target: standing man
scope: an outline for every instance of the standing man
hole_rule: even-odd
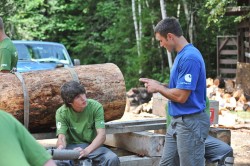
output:
[[[167,88],[159,82],[148,78],[140,78],[139,81],[143,82],[148,91],[148,92],[155,93],[159,92],[164,96],[169,99],[168,108],[169,113],[172,118],[171,123],[167,131],[164,149],[160,163],[161,166],[174,166],[174,158],[178,152],[180,165],[184,166],[201,166],[205,165],[205,161],[204,157],[205,153],[205,139],[207,138],[210,124],[208,115],[204,112],[206,105],[206,74],[204,61],[201,54],[198,49],[188,42],[183,35],[182,29],[177,19],[173,17],[168,17],[158,23],[154,30],[156,38],[160,43],[160,46],[165,47],[169,52],[176,51],[177,53],[171,72],[170,77],[169,88]]]
[[[1,110],[0,111],[0,143],[1,151],[0,165],[3,166],[28,166],[26,165],[35,166],[56,166],[56,165],[52,159],[51,155],[46,151],[46,149],[39,144],[37,142],[34,138],[21,123],[10,114]]]
[[[16,49],[10,38],[5,34],[4,25],[2,18],[0,16],[0,72],[2,72],[6,73],[11,71],[11,70],[15,71],[16,69],[18,58]]]
[[[58,135],[57,145],[57,149],[72,149],[77,150],[81,153],[79,159],[83,157],[91,159],[95,165],[108,166],[119,166],[120,164],[119,158],[112,151],[107,148],[102,146],[105,141],[106,137],[104,118],[104,111],[102,105],[98,102],[92,99],[86,99],[86,93],[85,88],[79,83],[75,81],[71,81],[65,83],[61,88],[61,96],[64,102],[64,104],[57,110],[56,115],[57,137]]]

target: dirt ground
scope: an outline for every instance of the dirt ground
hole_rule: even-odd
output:
[[[235,163],[234,165],[237,166],[250,166],[250,130],[249,128],[247,129],[241,129],[231,130],[231,145],[234,151]]]
[[[250,124],[245,124],[247,125],[242,125],[241,128],[237,129],[231,129],[231,145],[234,151],[235,162],[234,166],[250,166]],[[131,112],[125,112],[124,116],[120,119],[121,121],[132,120],[138,120],[155,118],[159,117],[155,115],[143,112],[139,114],[135,114],[130,111]]]

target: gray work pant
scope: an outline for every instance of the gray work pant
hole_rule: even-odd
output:
[[[85,160],[87,159],[89,160],[90,158],[92,166],[118,166],[120,165],[120,161],[117,155],[109,149],[105,147],[101,146],[91,153],[85,158]],[[66,160],[58,161],[57,159],[56,164],[59,166],[74,166],[75,161]],[[73,149],[77,147],[85,148],[90,145],[87,143],[82,143],[80,144],[73,144],[67,145],[66,149]],[[86,162],[88,163],[90,162]],[[88,165],[90,164],[86,164]]]
[[[105,147],[101,146],[87,156],[87,158],[91,159],[93,163],[94,166],[119,166],[120,164],[120,162],[118,156],[113,152],[109,149]],[[90,145],[87,143],[83,143],[81,144],[71,144],[66,147],[66,149],[73,149],[77,147],[85,148]]]
[[[209,135],[205,141],[205,157],[206,163],[217,163],[217,166],[223,166],[225,162],[225,158],[228,157],[233,157],[233,151],[232,147],[231,147],[226,143],[220,140]],[[177,154],[175,160],[175,166],[180,166],[179,160],[179,156]]]
[[[210,121],[208,115],[204,112],[199,113],[191,115],[187,115],[181,116],[177,118],[172,118],[170,126],[168,128],[165,140],[165,143],[162,156],[160,163],[160,166],[175,166],[176,154],[179,158],[180,166],[205,166],[205,157],[204,159],[205,151],[205,140],[208,135],[210,125]]]

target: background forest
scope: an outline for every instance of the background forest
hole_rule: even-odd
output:
[[[160,20],[166,16],[173,16],[178,18],[183,28],[185,37],[201,51],[205,60],[207,69],[207,77],[216,77],[216,37],[220,35],[236,35],[236,30],[237,18],[230,16],[224,16],[225,10],[227,6],[232,6],[237,3],[233,0],[139,0],[37,0],[1,0],[0,5],[0,16],[4,19],[6,33],[14,40],[36,40],[53,41],[63,43],[68,50],[72,58],[76,58],[80,59],[82,65],[87,64],[112,63],[116,64],[121,70],[125,78],[127,91],[132,87],[139,86],[139,77],[148,77],[156,79],[163,82],[167,82],[169,75],[169,66],[170,62],[167,57],[174,59],[176,53],[168,54],[164,48],[160,48],[158,43],[154,37],[153,28]]]

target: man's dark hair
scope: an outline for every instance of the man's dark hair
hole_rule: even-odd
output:
[[[71,107],[70,103],[72,103],[75,97],[81,94],[86,94],[86,90],[85,90],[84,86],[79,83],[75,81],[72,81],[64,83],[61,87],[61,97],[63,101],[67,107]]]
[[[166,37],[168,33],[171,33],[179,37],[183,35],[183,31],[179,22],[175,17],[168,17],[164,19],[159,22],[154,29],[154,33],[159,33],[161,36]]]

